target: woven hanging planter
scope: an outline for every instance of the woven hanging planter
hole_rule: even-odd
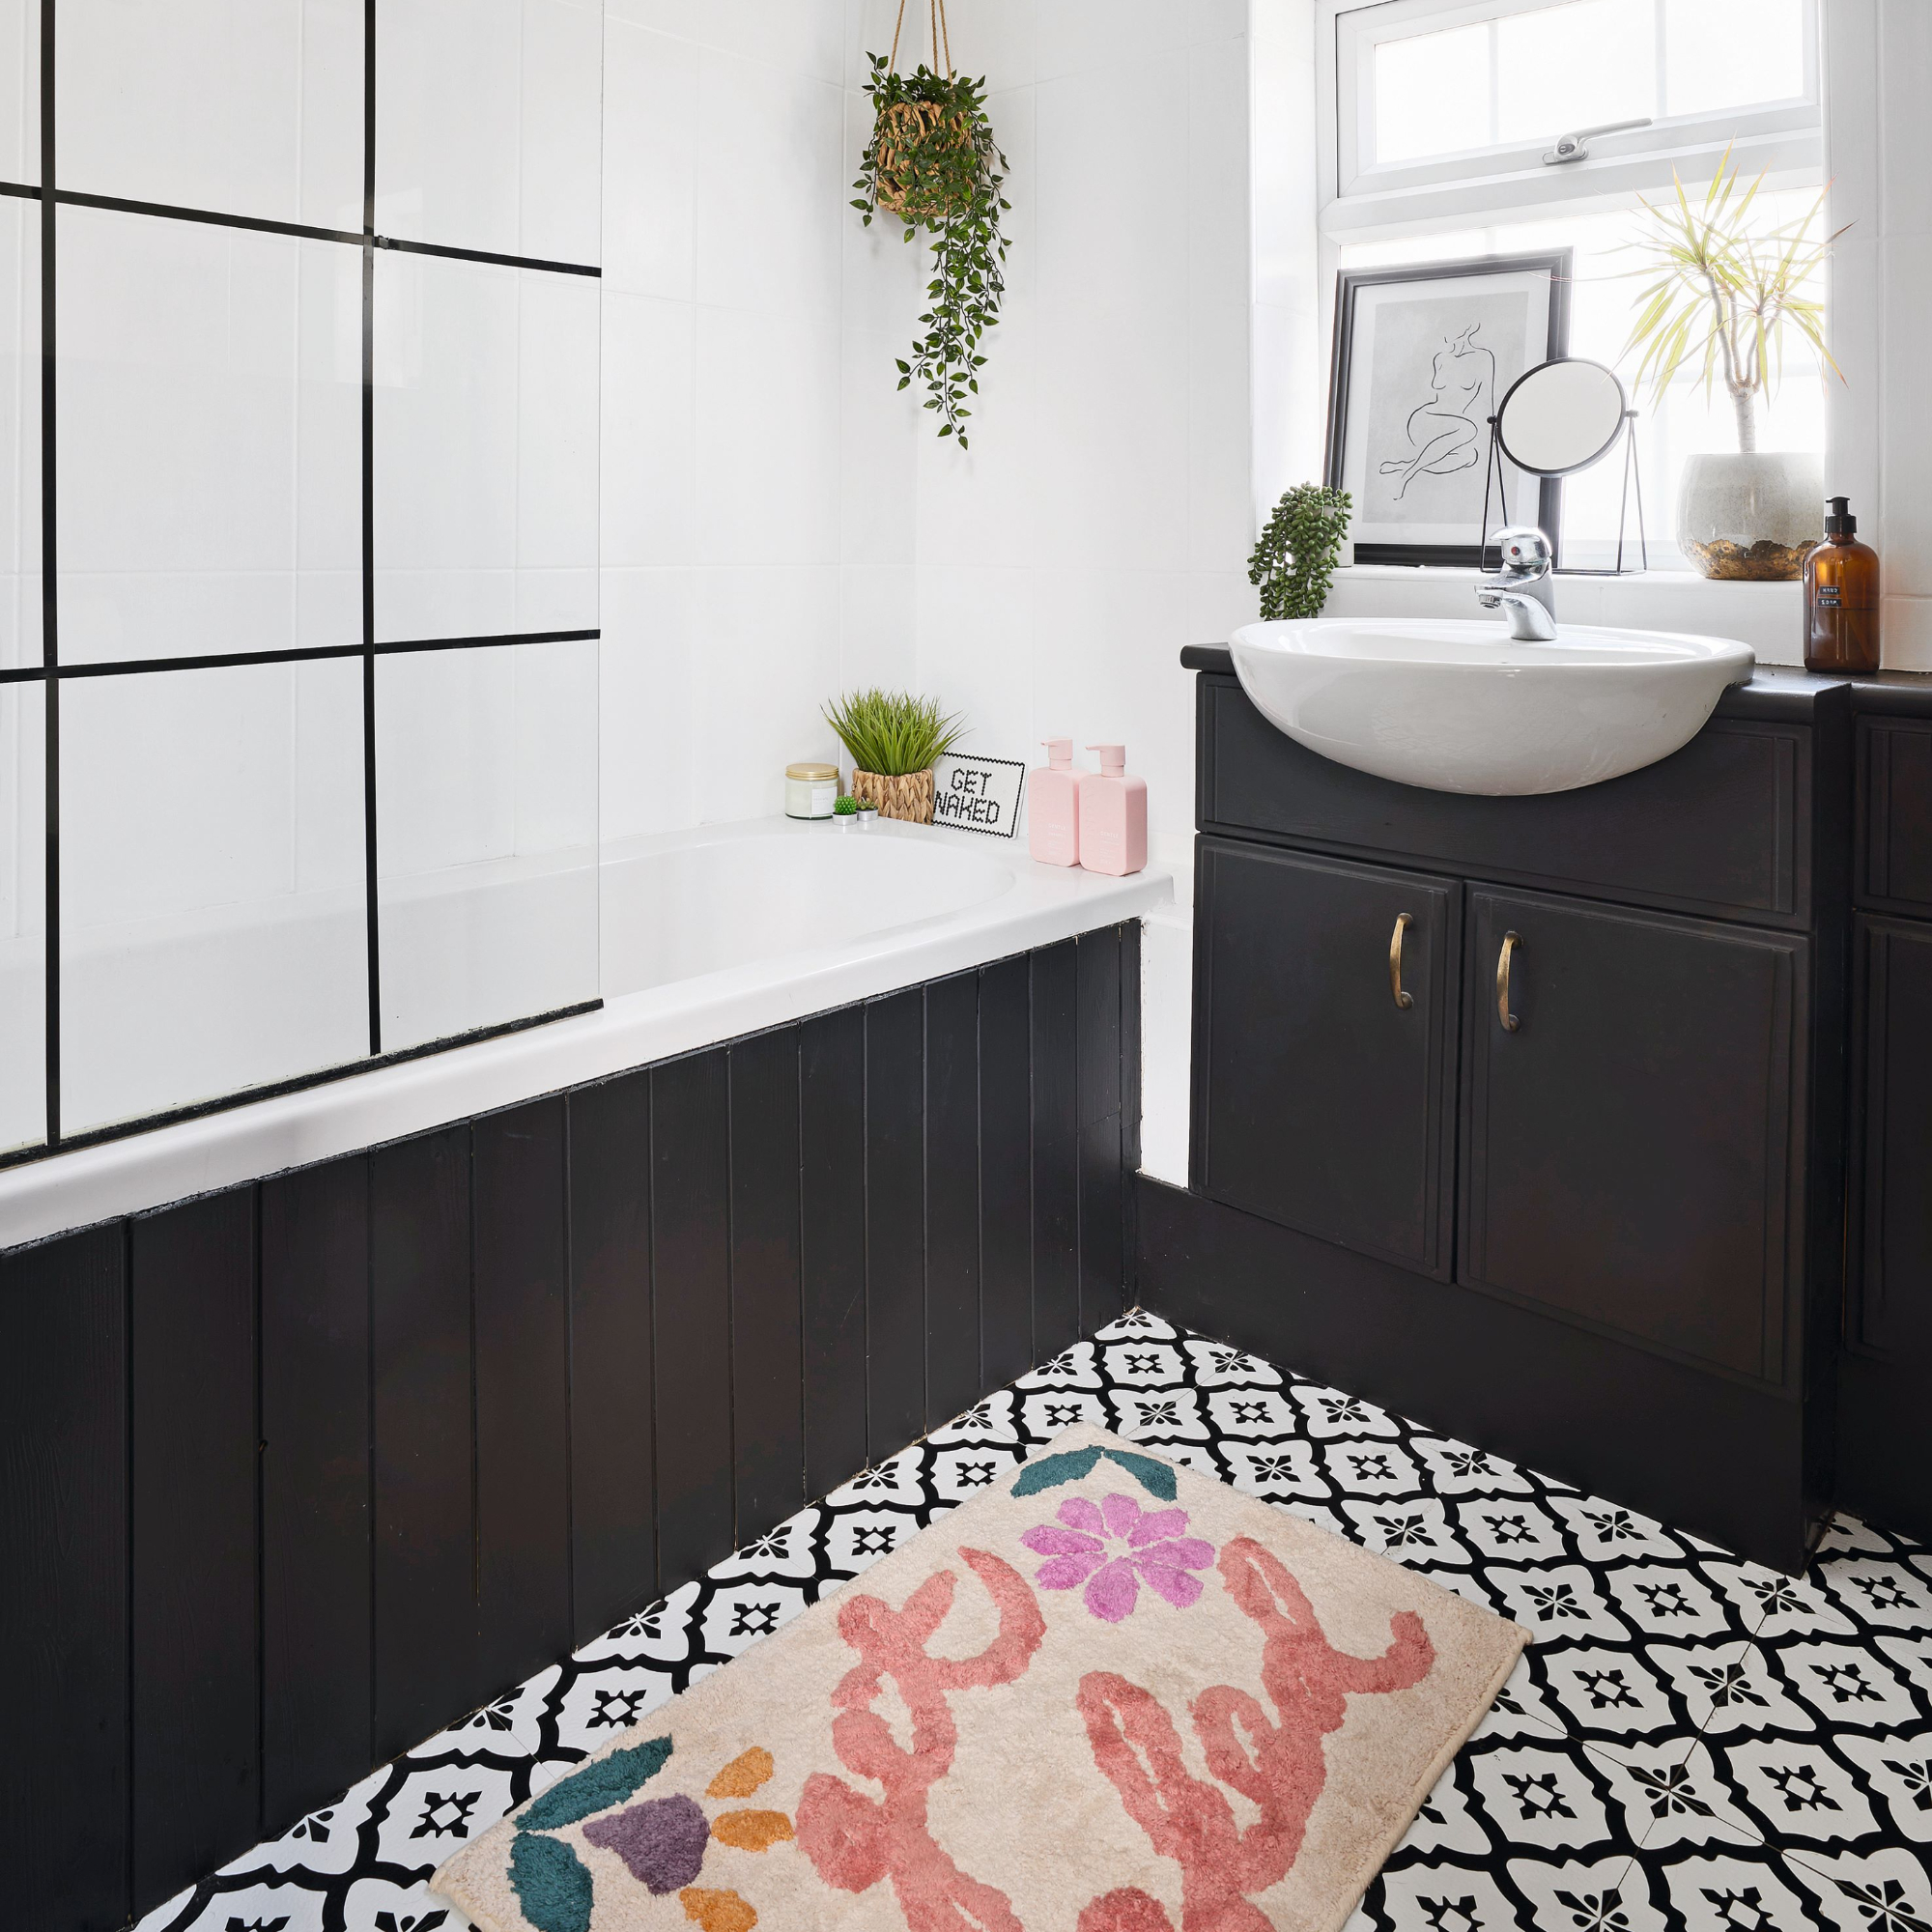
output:
[[[932,768],[894,778],[853,768],[851,793],[860,800],[874,805],[882,817],[923,824],[934,822],[935,775]]]
[[[875,125],[877,203],[881,208],[917,221],[941,221],[962,211],[970,200],[978,171],[971,121],[962,111],[927,101],[895,101],[880,108]]]

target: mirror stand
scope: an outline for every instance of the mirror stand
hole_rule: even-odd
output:
[[[1649,571],[1647,537],[1634,425],[1637,412],[1627,408],[1622,412],[1619,432],[1626,451],[1620,501],[1618,532],[1614,565],[1606,567],[1577,567],[1559,563],[1557,567],[1565,575],[1619,576]],[[1503,469],[1504,457],[1496,414],[1488,415],[1489,446],[1485,469],[1485,493],[1478,551],[1478,569],[1490,569],[1491,497],[1493,490],[1499,518],[1506,522],[1508,498]],[[1625,560],[1629,512],[1634,493],[1637,528],[1637,560],[1627,566]],[[1538,475],[1568,474],[1572,471],[1549,472],[1525,470]]]

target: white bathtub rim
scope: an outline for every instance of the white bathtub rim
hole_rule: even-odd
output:
[[[1037,864],[1013,854],[1014,887],[955,913],[918,920],[804,954],[760,961],[613,998],[599,1011],[552,1022],[0,1170],[0,1252],[378,1146],[967,969],[1143,915],[1175,898],[1171,875],[1154,867],[1122,879]],[[788,829],[807,836],[869,838],[886,835],[964,843],[959,835],[934,829],[880,826],[860,832],[778,820],[704,829],[699,841]]]

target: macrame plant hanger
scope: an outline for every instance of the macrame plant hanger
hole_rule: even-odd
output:
[[[948,122],[953,124],[957,146],[970,142],[971,130],[956,112],[930,101],[901,100],[883,110],[876,132],[875,192],[878,206],[911,220],[927,219],[948,213],[943,200],[932,200],[929,186],[922,195],[915,158]],[[933,71],[943,58],[949,82],[954,77],[944,0],[927,0]],[[888,71],[895,74],[907,0],[900,0]]]
[[[948,78],[954,76],[947,27],[944,0],[928,0],[932,62],[936,68],[943,51]],[[902,29],[907,0],[900,0],[888,71],[896,72],[896,56]]]

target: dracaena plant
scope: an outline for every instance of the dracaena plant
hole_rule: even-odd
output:
[[[956,743],[963,733],[957,715],[944,715],[935,699],[874,689],[844,695],[823,707],[823,715],[844,747],[856,769],[886,777],[901,777],[924,771]]]
[[[1632,244],[1645,259],[1630,272],[1647,278],[1623,355],[1641,351],[1634,383],[1659,401],[1679,372],[1695,358],[1708,399],[1720,381],[1734,410],[1739,451],[1756,451],[1756,397],[1774,393],[1783,368],[1788,330],[1819,363],[1842,377],[1827,346],[1817,274],[1842,229],[1822,237],[1815,230],[1824,193],[1798,219],[1773,224],[1753,214],[1764,175],[1746,185],[1727,150],[1701,200],[1694,200],[1674,177],[1674,194],[1654,203],[1639,196],[1639,238]]]
[[[924,407],[940,415],[939,433],[968,447],[972,399],[978,396],[982,338],[997,324],[1004,292],[1003,267],[1008,245],[1000,218],[1010,207],[1001,194],[1008,163],[995,141],[985,109],[984,79],[938,74],[923,64],[908,74],[899,74],[886,55],[872,54],[867,91],[874,102],[873,134],[864,153],[853,203],[868,227],[877,213],[896,214],[908,244],[923,229],[932,243],[932,272],[919,333],[906,357],[896,359],[901,390],[917,380],[925,391]]]

